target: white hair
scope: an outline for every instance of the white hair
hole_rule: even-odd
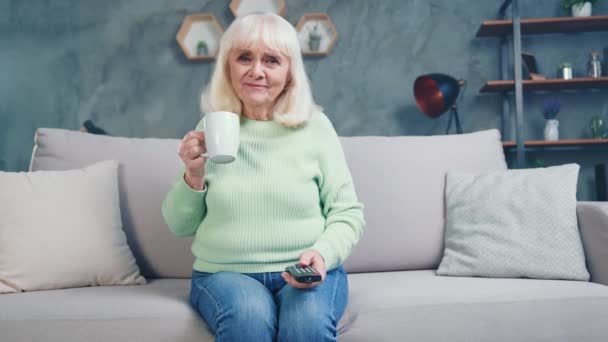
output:
[[[288,127],[300,126],[310,119],[314,113],[322,110],[320,106],[314,103],[309,81],[305,71],[299,42],[296,30],[290,23],[278,15],[271,13],[255,13],[238,18],[231,24],[223,35],[220,41],[216,64],[210,81],[201,96],[201,109],[203,113],[218,111],[229,111],[242,115],[242,103],[236,94],[230,82],[228,58],[230,51],[235,48],[248,48],[255,45],[263,45],[284,55],[290,60],[290,72],[291,78],[283,92],[279,96],[273,109],[273,119],[282,125]]]

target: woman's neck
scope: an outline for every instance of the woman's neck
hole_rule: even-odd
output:
[[[254,120],[264,121],[268,121],[272,120],[273,117],[271,108],[261,106],[259,107],[250,107],[244,106],[243,111],[243,115],[248,118]]]

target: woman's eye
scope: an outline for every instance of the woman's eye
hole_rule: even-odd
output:
[[[238,60],[241,61],[248,61],[250,60],[249,56],[245,55],[242,55],[238,57]]]
[[[279,63],[278,59],[274,58],[270,58],[266,61],[268,61],[268,63],[273,64],[279,64]]]

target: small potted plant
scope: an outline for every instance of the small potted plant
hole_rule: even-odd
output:
[[[599,0],[562,0],[562,5],[565,10],[570,10],[573,17],[587,17],[591,16],[592,12],[592,4],[596,3]]]
[[[204,56],[208,55],[208,46],[206,42],[202,40],[198,42],[196,52],[198,56]]]
[[[313,51],[318,51],[320,46],[320,42],[322,38],[321,33],[320,33],[318,28],[318,24],[315,24],[313,28],[309,33],[308,44],[310,50]]]
[[[589,126],[591,133],[592,138],[597,139],[603,139],[608,138],[608,128],[605,127],[605,123],[603,117],[598,115],[596,115],[591,118]]]
[[[544,101],[542,113],[546,121],[546,124],[544,130],[544,139],[550,141],[555,141],[559,140],[559,133],[558,129],[559,123],[556,118],[561,108],[561,104],[559,100],[555,99],[549,99]]]
[[[572,79],[573,75],[573,71],[571,63],[565,62],[558,64],[558,77],[564,79]]]

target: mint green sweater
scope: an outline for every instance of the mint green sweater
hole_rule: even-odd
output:
[[[344,261],[360,238],[364,225],[362,206],[358,201],[344,154],[333,126],[323,113],[314,115],[307,124],[299,128],[286,128],[273,121],[257,121],[241,117],[240,145],[236,161],[229,164],[206,163],[205,178],[206,190],[196,192],[185,183],[183,173],[179,175],[165,198],[162,208],[163,217],[173,233],[178,236],[195,236],[191,247],[195,258],[193,269],[205,272],[231,271],[244,273],[281,271],[298,260],[300,253],[306,249],[314,249],[323,256],[328,270],[338,267]]]

